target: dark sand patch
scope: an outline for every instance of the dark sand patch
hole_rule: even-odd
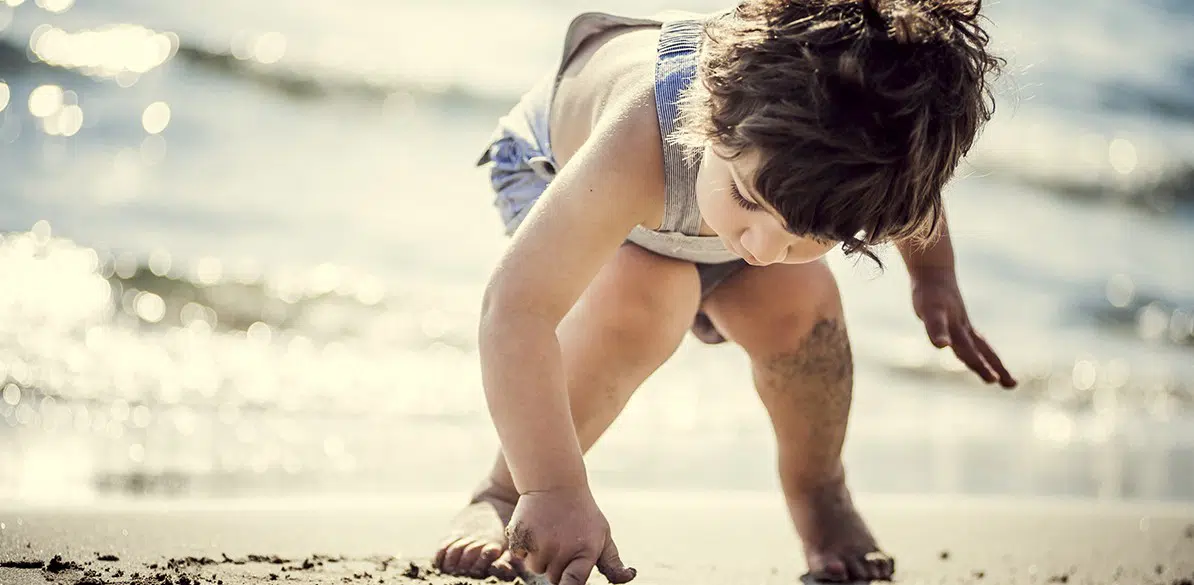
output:
[[[32,559],[17,559],[15,560],[8,560],[0,561],[0,568],[29,569],[42,569],[45,565],[44,561]]]
[[[318,554],[296,559],[254,554],[238,557],[222,555],[220,560],[207,557],[182,557],[144,563],[121,562],[117,555],[97,554],[98,564],[69,560],[57,554],[48,559],[22,558],[0,560],[0,567],[26,574],[19,582],[59,585],[240,585],[289,582],[310,585],[469,585],[500,582],[494,577],[482,580],[443,575],[426,562],[392,557],[374,557],[354,558]],[[520,578],[515,585],[526,585]]]

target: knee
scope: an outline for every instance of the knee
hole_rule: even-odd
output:
[[[699,283],[692,265],[657,256],[634,246],[626,246],[618,253],[618,270],[612,272],[592,289],[587,310],[597,311],[600,316],[600,337],[626,351],[646,351],[661,344],[672,345],[671,341],[679,342],[690,323],[699,301]]]
[[[725,329],[731,339],[743,348],[754,360],[765,360],[804,353],[810,345],[841,344],[836,338],[845,336],[845,325],[841,302],[836,283],[826,269],[825,274],[815,273],[814,277],[803,281],[787,295],[770,294],[756,302],[738,302],[732,307],[723,307],[719,312],[722,321],[729,321]]]
[[[818,305],[783,314],[761,322],[736,341],[755,359],[767,360],[806,354],[813,350],[822,353],[832,350],[849,350],[844,321],[840,309],[835,311],[832,306]]]

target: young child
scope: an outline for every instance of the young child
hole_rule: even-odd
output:
[[[947,347],[988,383],[1016,384],[993,350],[971,327],[958,289],[940,193],[993,109],[987,77],[999,68],[979,23],[979,0],[744,0],[735,10],[712,15],[672,15],[655,21],[588,12],[571,22],[559,68],[531,90],[501,122],[479,164],[489,164],[499,210],[512,241],[485,290],[479,335],[484,389],[502,447],[494,466],[438,551],[434,562],[444,573],[510,579],[525,568],[558,584],[581,585],[595,567],[613,583],[630,582],[636,572],[623,564],[587,482],[582,455],[610,425],[638,386],[673,353],[689,328],[705,343],[735,342],[750,355],[754,385],[773,423],[783,492],[812,576],[831,581],[891,579],[895,563],[881,551],[852,503],[841,458],[852,391],[852,359],[837,286],[822,257],[834,247],[875,259],[871,247],[895,242],[911,274],[913,306],[935,346]]]

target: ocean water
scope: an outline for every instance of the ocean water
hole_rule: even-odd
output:
[[[475,335],[480,292],[505,243],[483,171],[472,166],[496,120],[557,59],[565,25],[578,11],[596,9],[640,16],[671,8],[706,12],[728,6],[717,2],[391,0],[154,2],[144,0],[0,0],[0,458],[0,498],[53,499],[135,494],[201,496],[319,492],[469,490],[497,448],[480,390]],[[907,279],[891,250],[886,274],[834,255],[830,260],[841,282],[859,372],[846,458],[856,489],[871,492],[1194,500],[1194,54],[1186,43],[1194,11],[1184,0],[1006,0],[985,6],[996,48],[1010,63],[999,84],[998,113],[947,194],[962,284],[971,316],[1023,383],[1014,393],[985,387],[949,354],[932,349],[910,307]],[[647,382],[589,458],[595,484],[636,489],[774,489],[774,445],[740,350],[689,341]]]

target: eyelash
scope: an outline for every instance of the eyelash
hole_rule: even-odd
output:
[[[742,209],[749,211],[757,211],[763,209],[760,205],[744,198],[740,193],[735,184],[731,183],[730,190],[731,197]]]

